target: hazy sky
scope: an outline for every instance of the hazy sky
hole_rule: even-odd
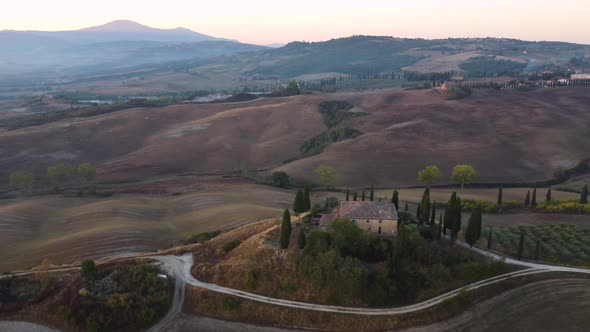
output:
[[[86,0],[3,0],[0,9],[0,29],[31,30],[66,30],[98,25],[117,19],[129,19],[158,28],[172,28],[181,26],[213,36],[231,38],[246,42],[263,44],[296,40],[315,41],[358,34],[432,38],[489,36],[498,37],[509,37],[531,40],[556,40],[586,43],[590,44],[590,0],[380,0],[273,0],[267,1],[253,0]]]

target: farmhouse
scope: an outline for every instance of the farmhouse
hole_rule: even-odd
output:
[[[325,228],[329,222],[336,218],[345,218],[351,220],[362,229],[376,234],[385,236],[394,234],[397,228],[398,218],[397,212],[393,203],[385,202],[363,201],[341,201],[338,207],[330,214],[323,215],[320,221],[320,227]]]

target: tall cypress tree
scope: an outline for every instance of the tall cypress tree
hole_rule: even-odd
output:
[[[476,206],[469,219],[466,231],[465,232],[465,238],[467,243],[472,247],[479,239],[481,235],[481,210],[479,206]]]
[[[446,237],[447,233],[449,218],[447,217],[448,211],[448,207],[447,210],[445,210],[443,217],[443,221],[442,226],[443,230],[442,230],[444,235],[445,235]]]
[[[536,199],[536,193],[537,191],[536,186],[533,190],[531,201],[531,205],[532,207],[536,207],[537,204]]]
[[[374,201],[374,187],[375,186],[371,185],[370,190],[370,201]]]
[[[452,243],[454,243],[461,228],[461,214],[462,210],[461,205],[461,200],[459,196],[454,193],[455,197],[456,197],[453,203],[452,216],[453,220],[452,222],[451,237]]]
[[[310,190],[309,185],[306,184],[304,187],[303,198],[303,202],[304,204],[303,209],[304,211],[308,211],[311,209]]]
[[[365,191],[363,188],[362,195],[362,199],[361,197],[362,201],[365,201]]]
[[[304,200],[302,192],[300,188],[297,192],[293,206],[293,211],[297,214],[304,212]]]
[[[354,192],[353,199],[353,201],[357,201],[357,199],[358,193],[356,192]]]
[[[521,233],[520,238],[518,252],[517,256],[519,260],[521,260],[523,256],[524,248],[525,235],[524,230],[521,229]]]
[[[487,249],[491,249],[492,241],[493,227],[494,226],[490,227],[490,229],[488,237]]]
[[[436,213],[436,202],[433,202],[431,212],[430,225],[435,225]]]
[[[347,188],[346,193],[346,201],[349,201],[350,190],[348,186]]]
[[[438,229],[437,236],[437,240],[441,241],[440,240],[442,236],[442,232],[444,227],[443,222],[443,214],[441,213],[439,217]]]
[[[583,188],[581,195],[581,199],[580,200],[581,204],[588,204],[588,185],[586,184]]]
[[[527,192],[524,203],[525,207],[529,207],[530,205],[530,191],[527,191]]]
[[[501,185],[498,190],[498,194],[497,203],[498,207],[501,207],[503,202],[503,188]]]
[[[551,202],[552,196],[552,192],[551,188],[549,188],[546,195],[546,202],[549,203]]]
[[[427,187],[424,191],[420,204],[420,209],[419,216],[417,216],[418,220],[422,222],[427,222],[430,217],[430,189]]]
[[[534,260],[537,261],[539,260],[540,248],[540,240],[537,240],[536,243],[535,253],[535,257]]]
[[[288,209],[285,209],[282,221],[281,226],[280,245],[282,249],[287,249],[289,245],[292,228],[291,222],[290,213]]]
[[[399,194],[397,190],[394,190],[391,201],[394,205],[396,209],[396,211],[399,211]]]

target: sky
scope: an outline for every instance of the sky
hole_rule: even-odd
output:
[[[213,36],[235,39],[245,42],[259,44],[282,43],[293,41],[319,41],[354,35],[382,35],[412,38],[485,37],[505,37],[529,40],[565,41],[590,44],[590,0],[393,0],[297,0],[293,1],[269,0],[206,0],[46,0],[3,0],[0,4],[0,30],[70,30],[99,25],[118,19],[127,19],[158,28],[183,27]]]

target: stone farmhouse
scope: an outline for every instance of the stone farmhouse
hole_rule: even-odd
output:
[[[324,214],[320,220],[320,228],[325,229],[329,222],[337,218],[344,218],[352,220],[358,227],[365,230],[378,235],[385,236],[393,235],[396,231],[399,218],[394,204],[387,202],[363,201],[341,201],[338,207],[333,210],[331,214]]]

